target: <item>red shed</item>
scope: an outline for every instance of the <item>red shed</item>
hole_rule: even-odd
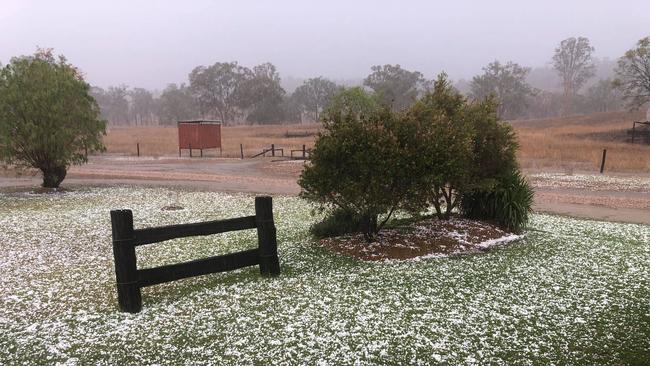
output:
[[[203,149],[219,148],[220,156],[222,152],[221,141],[221,122],[217,120],[190,120],[186,121],[178,121],[179,145],[179,156],[181,156],[181,149],[189,149],[191,158],[192,154],[192,149],[199,149],[201,152],[201,156],[203,156]]]

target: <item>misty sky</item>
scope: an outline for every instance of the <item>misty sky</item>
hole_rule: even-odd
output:
[[[404,68],[421,71],[430,78],[445,69],[454,79],[467,78],[481,72],[481,68],[494,59],[514,61],[526,66],[542,66],[548,63],[559,41],[570,36],[587,36],[596,48],[595,56],[615,59],[645,36],[650,36],[650,0],[534,1],[519,0],[487,1],[353,1],[193,1],[64,1],[0,0],[0,62],[5,64],[14,56],[34,53],[36,46],[52,48],[84,71],[89,83],[102,86],[123,84],[160,90],[172,82],[186,82],[188,73],[196,66],[222,61],[237,61],[248,67],[267,61],[276,65],[281,75],[303,78],[321,75],[336,79],[364,78],[375,64],[401,64]]]

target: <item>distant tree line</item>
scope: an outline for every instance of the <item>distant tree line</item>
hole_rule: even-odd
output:
[[[255,66],[251,69],[240,65],[236,62],[218,62],[209,66],[199,66],[190,71],[188,84],[170,84],[158,95],[151,91],[141,88],[130,88],[124,85],[110,87],[106,89],[93,87],[91,92],[99,104],[103,118],[113,125],[150,125],[155,124],[170,125],[184,119],[203,118],[219,119],[226,124],[238,124],[242,123],[261,124],[309,121],[318,121],[322,111],[327,105],[331,97],[339,91],[341,87],[335,83],[322,77],[308,79],[290,95],[281,87],[279,74],[274,64],[266,63]]]
[[[159,94],[142,88],[129,88],[123,85],[105,89],[93,87],[91,92],[99,104],[102,115],[111,125],[125,125],[173,124],[178,120],[194,118],[209,118],[220,119],[226,124],[259,124],[321,121],[321,115],[335,95],[342,89],[341,85],[322,77],[308,78],[290,94],[281,86],[281,77],[273,64],[265,63],[249,68],[234,62],[218,62],[212,65],[195,67],[189,74],[187,83],[169,85]],[[585,37],[572,37],[561,41],[550,59],[550,68],[531,69],[511,61],[503,62],[496,60],[485,66],[482,73],[468,81],[460,80],[455,85],[458,91],[473,100],[482,100],[493,95],[498,103],[497,112],[500,118],[511,119],[552,117],[562,115],[611,111],[623,108],[640,108],[650,99],[650,65],[650,37],[642,39],[617,62],[593,58],[595,49]],[[364,88],[374,93],[382,104],[389,106],[396,111],[406,110],[420,97],[430,91],[434,83],[418,71],[407,70],[398,65],[372,65],[371,72],[362,82]]]

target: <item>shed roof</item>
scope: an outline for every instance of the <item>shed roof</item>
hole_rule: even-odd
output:
[[[184,123],[209,124],[221,124],[221,121],[219,120],[214,120],[200,119],[197,119],[193,120],[184,120],[176,122],[179,124]]]

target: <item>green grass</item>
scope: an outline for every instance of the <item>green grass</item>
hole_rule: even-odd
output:
[[[334,255],[314,245],[309,237],[310,208],[297,198],[275,197],[274,202],[282,275],[274,279],[261,278],[256,267],[153,286],[143,290],[143,312],[133,315],[117,312],[111,244],[109,210],[120,208],[133,208],[136,228],[253,214],[253,196],[137,188],[110,188],[51,195],[0,194],[0,364],[156,364],[165,365],[188,364],[454,364],[577,364],[644,364],[650,357],[650,227],[573,219],[546,215],[533,215],[527,239],[483,253],[459,257],[405,262],[366,263]],[[255,246],[255,230],[168,242],[137,248],[140,268],[235,251]],[[161,211],[162,207],[174,203],[187,208],[181,211]]]

